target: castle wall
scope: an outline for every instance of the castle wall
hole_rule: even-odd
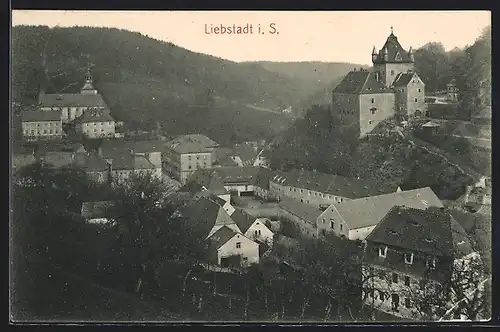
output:
[[[333,93],[332,98],[332,116],[337,119],[344,126],[350,127],[358,132],[360,131],[359,124],[359,96],[354,94]]]
[[[394,93],[390,92],[391,93],[371,94],[359,95],[359,115],[360,137],[364,136],[375,128],[375,126],[383,120],[387,119],[395,115],[395,97]],[[373,107],[377,109],[372,112]]]

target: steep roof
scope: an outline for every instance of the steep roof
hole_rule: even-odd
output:
[[[423,210],[432,206],[439,207],[443,207],[442,203],[432,190],[428,187],[386,194],[351,200],[333,204],[346,223],[350,230],[355,229],[373,226],[378,224],[389,211],[393,207],[399,205]],[[331,209],[332,207],[327,208]]]
[[[190,153],[211,152],[213,148],[217,147],[219,145],[209,138],[203,135],[197,134],[192,134],[186,135],[179,136],[172,140],[166,144],[175,151],[179,153]]]
[[[84,202],[82,205],[81,211],[81,215],[86,218],[98,218],[109,217],[109,211],[114,205],[114,201],[95,201],[93,202]]]
[[[398,73],[395,79],[394,78],[393,86],[396,87],[406,87],[416,74],[412,72],[413,73]]]
[[[238,208],[231,215],[231,217],[238,226],[241,232],[245,233],[255,221],[257,218],[249,214],[242,209]]]
[[[67,94],[41,94],[39,98],[39,103],[41,107],[62,107],[66,106],[79,107],[106,107],[106,104],[100,94],[85,94],[77,93],[71,94],[65,93]]]
[[[229,167],[218,167],[212,169],[222,181],[225,184],[240,183],[244,183],[253,184],[258,173],[261,167],[248,166],[240,167],[233,167],[227,166]]]
[[[394,93],[391,89],[387,87],[381,82],[376,78],[376,73],[371,72],[363,70],[361,71],[352,71],[348,73],[338,85],[334,88],[333,93],[356,94],[356,95],[363,94],[386,93]]]
[[[374,64],[393,63],[408,63],[413,62],[410,57],[409,53],[405,50],[403,48],[399,42],[396,36],[391,32],[382,48],[379,51],[376,58],[373,62]],[[387,49],[388,60],[384,60],[384,53]]]
[[[295,169],[288,172],[276,171],[270,180],[284,186],[289,186],[344,197],[353,199],[377,195],[393,192],[397,191],[397,187],[392,186],[382,187],[378,186],[367,180],[343,177],[343,176]]]
[[[366,240],[372,242],[409,250],[433,256],[451,258],[460,258],[473,252],[472,245],[467,236],[462,226],[448,213],[439,209],[433,208],[424,210],[398,206],[394,206],[383,219],[368,236]]]
[[[55,111],[23,111],[21,114],[22,122],[28,122],[49,121],[61,121],[61,113],[62,112],[58,111],[53,110]]]
[[[189,178],[187,183],[178,190],[181,191],[193,191],[197,192],[203,187],[204,187],[211,192],[217,195],[223,195],[229,193],[224,186],[222,180],[218,174],[212,170],[204,169],[199,169],[192,174]]]
[[[221,247],[236,235],[238,234],[238,233],[226,226],[223,226],[211,235],[208,240],[209,240],[210,244],[213,248],[218,249]]]
[[[217,203],[206,197],[202,197],[183,207],[179,210],[182,215],[195,221],[200,229],[200,231],[208,235],[214,226],[219,226],[235,224],[227,212]]]
[[[89,109],[85,111],[84,111],[82,115],[79,117],[75,119],[75,123],[82,123],[103,122],[112,122],[116,121],[113,118],[110,114],[109,110],[105,109]]]
[[[298,217],[312,224],[316,225],[317,218],[321,215],[322,211],[318,208],[309,204],[306,204],[289,197],[283,195],[279,202],[280,207]]]

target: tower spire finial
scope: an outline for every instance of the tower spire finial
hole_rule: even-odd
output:
[[[392,24],[390,28],[391,30],[391,34],[393,34],[393,28]]]

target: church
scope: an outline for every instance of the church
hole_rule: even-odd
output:
[[[369,70],[362,69],[350,71],[332,92],[332,116],[340,121],[343,126],[356,132],[362,137],[369,133],[382,121],[392,117],[406,121],[409,117],[425,115],[425,84],[414,70],[414,56],[411,46],[408,51],[403,48],[394,34],[391,26],[391,32],[382,48],[378,51],[373,46],[372,57],[373,67]]]

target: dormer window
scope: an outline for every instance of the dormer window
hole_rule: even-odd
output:
[[[399,52],[398,52],[395,57],[395,60],[401,60],[401,56]]]
[[[406,264],[410,264],[410,266],[413,262],[413,260],[414,254],[412,253],[405,253],[404,258],[405,258],[405,262]]]
[[[382,248],[379,248],[379,257],[385,258],[387,254],[387,246],[386,246]]]

